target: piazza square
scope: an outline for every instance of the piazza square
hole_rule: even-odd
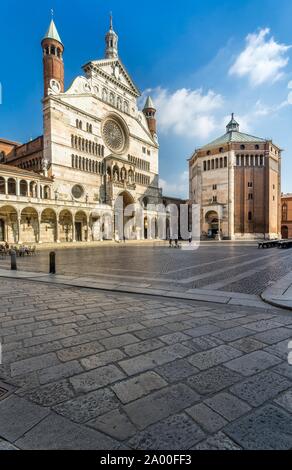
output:
[[[37,102],[25,107],[24,98],[9,97],[14,108],[24,106],[27,122],[19,122],[18,108],[14,116],[5,101],[15,78],[3,76],[3,130],[0,139],[0,451],[7,461],[22,450],[45,451],[95,451],[100,464],[138,467],[137,458],[153,451],[160,464],[172,463],[182,465],[194,463],[197,455],[212,459],[215,451],[292,450],[292,198],[289,135],[285,127],[289,114],[289,97],[276,106],[263,105],[259,86],[279,87],[289,75],[289,34],[279,39],[276,31],[244,27],[240,52],[230,54],[226,90],[202,72],[201,86],[184,79],[179,90],[172,91],[175,82],[169,61],[169,74],[164,75],[152,39],[127,27],[118,3],[113,1],[118,13],[108,13],[104,6],[98,24],[85,12],[98,38],[98,50],[77,45],[63,6],[58,13],[41,8],[37,15],[45,35],[29,29],[36,81],[26,92]],[[92,32],[82,26],[81,34],[90,40]],[[247,80],[245,92],[234,82]],[[256,105],[246,114],[250,99]],[[162,45],[157,43],[157,53],[161,59]],[[252,56],[252,70],[245,63]],[[261,60],[261,47],[268,51]],[[139,63],[132,58],[138,50]],[[148,47],[154,53],[151,64]]]

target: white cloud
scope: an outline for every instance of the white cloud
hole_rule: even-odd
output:
[[[184,88],[178,89],[173,92],[159,87],[153,90],[147,90],[143,95],[143,99],[147,93],[151,93],[158,111],[157,115],[159,123],[159,131],[166,134],[170,133],[189,138],[195,137],[205,139],[217,128],[214,112],[223,106],[223,99],[221,95],[209,90],[205,95],[201,89],[197,89],[193,90]]]
[[[247,76],[252,86],[256,86],[266,82],[276,82],[283,74],[283,69],[287,66],[289,59],[287,56],[287,52],[291,46],[288,46],[284,44],[277,43],[273,37],[268,38],[270,31],[269,27],[261,30],[258,33],[250,34],[246,37],[246,47],[239,55],[229,71],[229,75],[235,75],[241,77]]]
[[[186,199],[188,198],[189,190],[189,175],[188,171],[184,171],[184,172],[180,174],[174,182],[169,182],[165,180],[160,178],[159,183],[160,186],[163,190],[163,194],[167,196],[180,197]]]

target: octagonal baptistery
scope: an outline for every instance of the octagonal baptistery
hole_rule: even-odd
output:
[[[200,205],[200,226],[202,239],[208,238],[223,239],[237,239],[276,238],[280,237],[281,214],[280,210],[281,196],[281,149],[269,139],[264,139],[240,132],[239,125],[232,114],[231,120],[227,125],[225,134],[195,151],[189,161],[189,180],[190,202]]]

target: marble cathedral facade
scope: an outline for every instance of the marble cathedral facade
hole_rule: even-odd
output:
[[[64,47],[53,19],[42,42],[44,81],[43,116],[43,135],[25,144],[0,139],[0,240],[10,243],[95,241],[115,238],[114,208],[117,198],[122,198],[124,205],[141,203],[145,208],[143,229],[134,226],[127,237],[141,240],[147,236],[147,228],[156,223],[157,212],[147,210],[145,206],[160,203],[162,194],[159,188],[158,166],[159,148],[156,130],[156,109],[149,96],[142,111],[138,107],[139,90],[130,76],[118,55],[118,37],[114,30],[111,18],[109,31],[106,35],[105,58],[91,61],[83,66],[83,75],[76,77],[67,90],[64,85]]]

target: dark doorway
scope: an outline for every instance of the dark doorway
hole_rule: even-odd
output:
[[[77,242],[81,242],[82,240],[82,223],[80,222],[75,222],[75,226],[76,240]]]
[[[5,241],[5,225],[4,220],[0,219],[0,241]]]
[[[283,239],[288,239],[288,227],[286,226],[282,226],[281,230],[282,238]]]

